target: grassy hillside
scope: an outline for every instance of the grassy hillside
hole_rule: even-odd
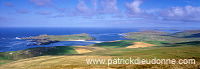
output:
[[[42,47],[32,48],[24,50],[15,51],[5,52],[1,52],[0,55],[0,64],[3,64],[17,60],[28,58],[40,56],[51,55],[63,55],[74,54],[78,53],[74,50],[73,46],[57,46],[55,47]]]
[[[107,48],[112,48],[107,51],[103,52],[100,52],[86,53],[90,55],[94,55],[111,56],[137,56],[141,57],[150,58],[150,56],[154,57],[165,58],[184,58],[199,57],[200,59],[200,41],[187,42],[171,44],[166,44],[162,42],[150,41],[145,41],[143,42],[153,44],[157,45],[157,46],[141,48],[130,48],[132,49],[124,48],[127,46],[121,47],[120,43],[121,44],[123,45],[123,42],[136,42],[138,41],[127,40],[126,41],[122,41],[112,42],[110,43],[115,45],[115,46],[109,45],[102,45],[104,44],[108,44],[108,42],[106,43],[101,43],[93,45],[94,46],[102,47]],[[116,46],[120,46],[118,47],[114,47]],[[172,55],[173,54],[175,55]],[[188,56],[189,55],[191,56]]]
[[[145,41],[131,40],[123,40],[119,41],[107,42],[106,42],[94,44],[95,45],[89,45],[92,46],[98,47],[109,48],[123,48],[134,44],[131,43],[136,42],[141,42],[148,43],[152,44],[159,45],[167,44],[169,42],[163,41]]]
[[[171,34],[170,36],[174,37],[187,38],[200,38],[200,30],[186,30],[188,31],[184,31]]]
[[[124,37],[130,39],[134,39],[142,41],[163,41],[172,43],[183,42],[195,41],[199,41],[200,39],[200,38],[196,38],[198,37],[197,36],[199,37],[198,33],[199,35],[200,30],[194,30],[196,31],[192,30],[187,30],[189,31],[185,31],[176,33],[169,33],[158,31],[153,31],[141,32],[137,32],[125,33],[126,36]]]

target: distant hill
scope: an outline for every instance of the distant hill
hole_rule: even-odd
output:
[[[188,30],[186,31],[185,31],[174,33],[168,36],[176,37],[185,38],[200,38],[200,30]]]

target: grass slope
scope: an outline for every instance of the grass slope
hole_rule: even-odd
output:
[[[171,43],[185,42],[194,41],[200,41],[200,38],[199,37],[196,37],[197,35],[198,36],[199,33],[197,32],[200,32],[200,30],[194,30],[196,31],[192,30],[188,30],[190,31],[186,31],[175,33],[169,33],[158,31],[153,31],[141,32],[137,32],[125,33],[126,36],[124,37],[130,39],[134,39],[142,41],[163,41]],[[191,37],[194,35],[195,35],[196,36],[195,37]]]
[[[169,36],[175,37],[186,38],[200,38],[200,30],[186,30],[188,31],[184,31],[171,34]]]
[[[108,42],[98,43],[91,46],[99,47],[108,48],[122,48],[132,45],[133,42],[141,42],[148,43],[156,45],[161,45],[169,43],[165,41],[145,41],[131,40],[120,40],[122,41]]]
[[[114,48],[111,46],[112,49],[109,49],[109,51],[101,52],[97,52],[89,53],[89,55],[94,55],[111,56],[137,56],[145,58],[151,58],[155,57],[162,58],[189,58],[196,57],[200,58],[200,41],[195,41],[193,42],[188,42],[178,43],[174,44],[166,45],[165,44],[161,45],[160,44],[162,44],[162,42],[158,42],[160,46],[147,47],[143,48],[133,48],[129,49],[125,48]],[[151,42],[150,42],[150,43],[154,44]],[[155,44],[157,44],[156,42]],[[106,48],[108,48],[107,46]]]
[[[70,54],[74,54],[78,53],[74,50],[73,46],[58,46],[54,47],[44,47],[32,48],[24,50],[15,51],[5,52],[1,52],[0,55],[0,64],[3,64],[17,60],[28,58],[40,56],[49,55],[65,55]]]

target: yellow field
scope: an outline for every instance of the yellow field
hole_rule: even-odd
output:
[[[81,48],[73,48],[80,54],[81,53],[85,53],[92,52],[92,51],[87,49]]]
[[[137,48],[144,47],[157,46],[152,44],[140,42],[134,42],[133,45],[126,47],[127,48]]]

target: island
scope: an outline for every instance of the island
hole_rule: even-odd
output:
[[[37,43],[35,44],[29,44],[32,45],[47,45],[53,43],[59,42],[62,41],[80,41],[93,40],[94,38],[89,36],[89,35],[85,33],[81,33],[81,34],[67,35],[50,35],[44,34],[37,36],[33,37],[29,37],[21,38],[19,39],[24,39],[29,40],[35,42]]]

